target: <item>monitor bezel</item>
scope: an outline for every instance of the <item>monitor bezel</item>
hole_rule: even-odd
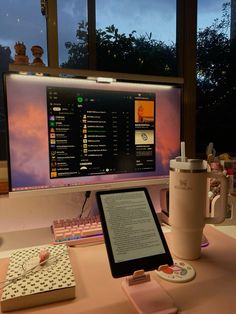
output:
[[[168,185],[169,181],[169,175],[155,178],[154,176],[150,176],[150,178],[143,178],[123,180],[112,182],[105,182],[93,184],[73,185],[68,186],[50,187],[38,188],[40,187],[25,190],[21,189],[12,191],[11,177],[10,157],[9,146],[8,144],[7,153],[8,163],[9,197],[20,197],[26,195],[40,195],[62,193],[78,192],[104,190],[110,190],[119,188],[138,187],[153,185]],[[102,79],[102,83],[110,81],[133,83],[168,86],[180,88],[182,96],[183,81],[179,78],[162,83],[163,78],[153,76],[137,75],[128,75],[120,73],[114,73],[94,71],[88,71],[87,75],[85,75],[86,72],[79,72],[75,75],[67,74],[66,71],[62,74],[61,68],[58,77],[67,78],[72,78],[96,80]],[[10,71],[3,74],[5,80],[7,76],[12,74],[27,75],[39,75],[52,76],[48,73],[51,69],[47,69],[46,73],[39,73],[36,68],[34,74],[32,71],[28,73],[24,72],[20,72]],[[4,93],[5,103],[7,98],[5,84],[4,85]],[[9,143],[8,124],[8,119],[7,122],[7,143]],[[181,99],[180,110],[182,112],[182,101]],[[6,112],[7,115],[7,106],[5,106]],[[181,119],[182,114],[180,111],[180,117]],[[57,77],[54,72],[53,76]],[[181,135],[181,129],[180,131],[180,137]]]

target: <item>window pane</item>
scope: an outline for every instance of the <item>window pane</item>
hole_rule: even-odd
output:
[[[176,0],[156,1],[158,0],[140,0],[135,2],[135,6],[128,0],[120,1],[112,0],[108,1],[102,0],[96,0],[96,56],[97,70],[117,71],[122,72],[139,73],[176,76]],[[59,62],[62,66],[72,68],[88,68],[88,41],[87,24],[88,20],[87,11],[87,0],[73,1],[58,0],[59,53]]]
[[[123,72],[152,74],[161,75],[168,75],[172,76],[176,75],[176,0],[167,0],[163,1],[159,0],[140,0],[133,2],[129,0],[125,0],[121,1],[113,0],[108,1],[104,0],[96,0],[96,18],[97,40],[97,66],[99,70],[107,70]]]
[[[15,58],[15,51],[14,47],[16,42],[23,42],[26,47],[26,54],[28,57],[28,62],[32,63],[34,58],[31,51],[31,47],[34,45],[38,45],[42,47],[44,51],[43,58],[43,62],[47,65],[46,32],[46,27],[45,18],[41,13],[40,1],[38,0],[15,0],[7,0],[1,1],[0,20],[0,31],[1,29],[0,38],[0,148],[0,159],[6,159],[5,140],[5,121],[3,105],[2,75],[2,73],[8,70],[8,64],[12,62]]]
[[[236,0],[227,1],[223,0],[198,0],[198,31],[197,44],[198,48],[197,53],[197,148],[197,154],[205,154],[206,147],[209,142],[213,142],[216,150],[217,155],[224,152],[235,154],[236,150],[235,141],[232,141],[232,137],[236,132],[236,125],[235,121],[236,111],[235,101],[236,97],[236,79],[235,75],[236,71],[236,48],[235,44],[236,40],[236,32],[235,28],[236,16]]]
[[[58,32],[59,54],[59,65],[69,68],[81,68],[85,69],[88,68],[88,34],[87,29],[88,25],[87,8],[87,0],[74,1],[72,0],[57,0],[58,18]]]

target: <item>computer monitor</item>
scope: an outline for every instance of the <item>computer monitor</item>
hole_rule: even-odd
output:
[[[81,191],[87,191],[150,185],[168,183],[169,169],[169,160],[179,155],[180,147],[181,112],[181,86],[123,80],[105,80],[98,77],[88,78],[76,78],[49,76],[25,75],[18,73],[6,73],[4,80],[5,97],[7,110],[10,196],[25,193],[33,193]]]

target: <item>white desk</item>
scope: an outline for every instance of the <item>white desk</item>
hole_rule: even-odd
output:
[[[159,279],[154,272],[151,272],[152,277],[159,282],[172,297],[182,313],[198,313],[231,314],[235,312],[236,308],[235,288],[236,284],[236,239],[228,236],[208,225],[205,229],[205,233],[210,243],[210,245],[202,250],[202,257],[198,260],[189,262],[197,271],[197,277],[192,281],[188,283],[172,283]],[[77,283],[77,296],[75,300],[61,302],[49,305],[29,309],[14,313],[57,314],[64,313],[77,314],[81,313],[86,314],[132,314],[136,313],[121,289],[121,284],[122,278],[118,279],[113,279],[110,272],[108,261],[104,244],[92,246],[79,246],[70,249],[72,264]],[[29,246],[42,245],[48,244],[52,240],[49,228],[44,228],[39,230],[31,230],[7,234],[2,234],[4,240],[0,249],[0,280],[4,279],[8,263],[8,259],[6,257],[12,249]],[[168,232],[166,233],[167,240],[171,248]]]

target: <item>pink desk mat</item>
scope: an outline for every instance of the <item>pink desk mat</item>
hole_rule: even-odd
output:
[[[155,272],[151,272],[152,278],[158,281],[162,287],[166,290],[173,299],[179,310],[179,313],[220,314],[231,314],[236,313],[236,240],[224,234],[210,226],[206,226],[204,232],[209,242],[209,246],[202,249],[202,255],[200,259],[187,262],[194,267],[196,271],[196,278],[190,282],[184,283],[172,283],[158,278]],[[92,246],[71,248],[71,253],[72,267],[76,277],[77,285],[76,299],[71,301],[65,301],[20,311],[10,312],[16,314],[26,313],[35,314],[58,314],[63,313],[77,314],[81,313],[86,314],[132,314],[136,313],[121,288],[122,278],[118,279],[113,279],[110,272],[105,248],[104,244]],[[0,259],[0,280],[4,280],[8,264],[8,258]],[[171,243],[168,232],[166,236],[171,250]]]
[[[188,262],[196,269],[196,275],[195,279],[187,283],[172,283],[162,280],[160,283],[168,292],[173,298],[177,306],[181,313],[198,313],[202,314],[207,313],[218,314],[231,314],[236,313],[236,239],[222,233],[211,226],[207,225],[203,231],[209,242],[209,246],[202,248],[202,255],[200,259]],[[167,240],[171,250],[171,242],[169,238],[170,234],[167,234]]]

